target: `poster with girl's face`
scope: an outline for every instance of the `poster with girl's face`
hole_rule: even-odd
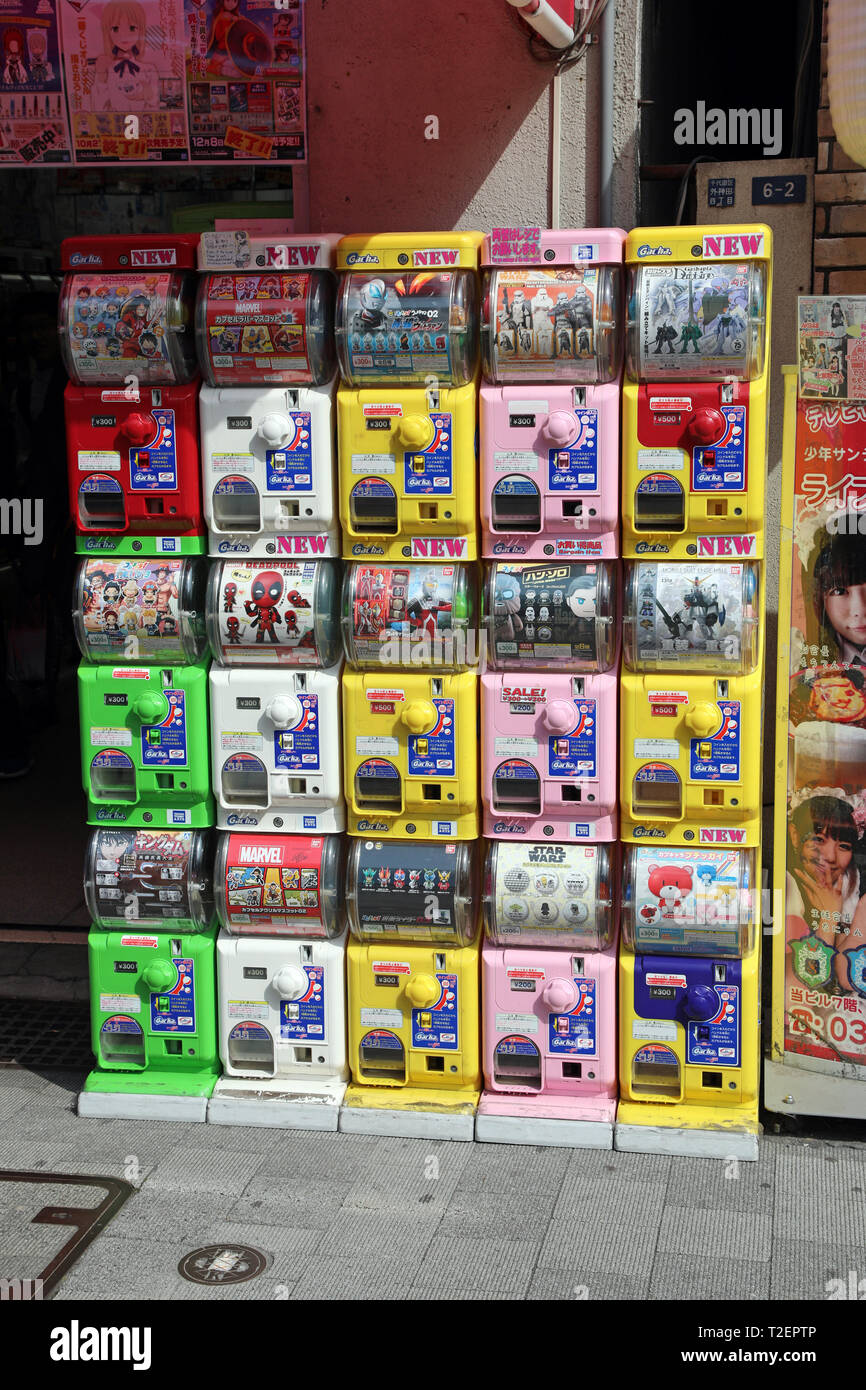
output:
[[[833,400],[843,399],[860,400],[866,398],[866,296],[840,296],[804,296],[799,299],[799,394],[801,398]]]
[[[185,0],[188,52],[187,72],[191,154],[193,161],[233,162],[302,161],[306,159],[303,12],[303,0],[287,0],[279,9],[272,0]]]
[[[77,164],[184,162],[189,159],[185,96],[185,36],[182,0],[66,0],[59,0],[69,111]]]
[[[0,21],[0,164],[67,164],[71,162],[57,19],[53,7],[38,0],[13,0],[4,5]]]
[[[866,1064],[866,676],[866,402],[815,403],[800,398],[797,405],[788,727],[787,833],[785,916],[785,1051],[809,1058],[809,1068],[834,1072],[840,1067]]]

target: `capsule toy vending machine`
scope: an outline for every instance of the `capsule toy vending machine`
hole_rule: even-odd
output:
[[[59,306],[59,330],[63,361],[70,379],[64,394],[70,504],[78,554],[112,557],[194,556],[205,553],[198,438],[198,383],[193,330],[197,236],[147,235],[69,237],[61,244],[61,264],[64,274]]]
[[[81,559],[75,578],[72,620],[82,657],[78,672],[79,714],[83,784],[87,795],[88,824],[96,825],[204,828],[213,824],[214,811],[210,785],[204,596],[206,561],[200,558],[173,559],[163,557]]]
[[[216,1019],[216,925],[211,885],[212,831],[114,827],[94,829],[87,849],[84,879],[85,900],[93,924],[89,934],[92,1048],[97,1062],[79,1094],[77,1111],[82,1116],[205,1122],[209,1098],[219,1073]]]
[[[624,930],[620,954],[620,1097],[614,1146],[636,1150],[756,1159],[758,1149],[759,916],[764,642],[763,564],[772,250],[770,229],[757,225],[636,229],[626,240],[628,315],[623,416],[623,549],[625,567],[620,726],[620,799],[625,860]],[[719,918],[720,904],[749,930],[734,932]]]
[[[207,598],[207,630],[215,661],[210,673],[211,753],[218,826],[227,830],[246,829],[297,834],[340,832],[345,824],[341,769],[340,699],[341,652],[338,617],[339,586],[333,560],[256,562],[232,560],[213,563]]]
[[[479,1141],[612,1148],[617,1099],[616,993],[617,989],[616,910],[617,846],[488,841],[484,889],[485,942],[482,953],[482,1029],[485,1088],[478,1106],[476,1137]]]
[[[622,552],[625,557],[656,557],[682,560],[723,558],[762,559],[764,551],[764,509],[768,409],[772,232],[764,225],[637,228],[626,238],[627,298],[626,377],[623,389],[622,440]]]
[[[481,676],[481,788],[484,834],[497,839],[543,842],[549,840],[614,842],[618,834],[616,758],[619,640],[618,567],[615,561],[542,563],[522,562],[488,562],[484,582],[484,626],[489,669]]]
[[[347,962],[349,1059],[352,1075],[339,1122],[344,1132],[471,1141],[474,1136],[475,1112],[481,1088],[478,936],[480,909],[475,846],[464,842],[429,842],[350,837],[346,896],[350,933]]]
[[[215,906],[222,927],[217,944],[220,1054],[224,1070],[209,1103],[208,1119],[211,1123],[335,1131],[348,1079],[346,1036],[346,933],[344,905],[344,840],[338,835],[282,835],[233,831],[220,834],[214,873]]]
[[[623,931],[620,960],[620,1098],[615,1147],[632,1151],[753,1160],[758,1158],[759,1029],[760,955],[757,929],[761,899],[758,848],[628,845],[624,849]]]
[[[480,506],[484,557],[543,560],[612,559],[619,553],[619,441],[620,381],[623,341],[623,250],[626,233],[618,229],[546,230],[535,228],[495,228],[484,241],[481,328],[484,382],[480,394]]]
[[[344,559],[401,562],[472,561],[477,558],[476,430],[478,355],[478,258],[482,234],[451,231],[345,236],[337,247],[337,268],[340,274],[336,319],[337,351],[342,384],[338,392],[340,508]]]
[[[200,402],[204,506],[211,556],[264,559],[330,557],[339,553],[334,451],[336,371],[334,343],[334,235],[255,236],[243,231],[218,231],[202,235],[199,253],[200,277],[196,307],[196,346],[204,382]]]

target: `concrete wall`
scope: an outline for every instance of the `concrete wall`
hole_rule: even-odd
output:
[[[351,7],[343,0],[306,0],[310,153],[310,225],[313,230],[367,231],[473,227],[483,230],[502,224],[550,225],[551,161],[550,141],[552,65],[536,62],[506,0],[369,0]],[[597,142],[600,66],[599,48],[595,45],[584,59],[562,76],[561,225],[579,227],[597,222]],[[615,157],[614,222],[627,228],[636,222],[636,139],[640,0],[616,0]],[[439,140],[425,139],[427,117],[438,117]]]

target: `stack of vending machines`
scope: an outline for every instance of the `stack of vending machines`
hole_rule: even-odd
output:
[[[97,1063],[79,1098],[79,1114],[203,1120],[218,1069],[215,1024],[215,926],[209,888],[209,827],[214,822],[209,776],[203,587],[202,528],[192,315],[196,237],[71,238],[62,245],[61,345],[71,380],[65,396],[71,507],[81,559],[74,584],[73,619],[82,658],[78,679],[82,767],[91,837],[85,872],[85,895],[93,924],[89,939],[93,1049]]]
[[[203,491],[210,555],[258,558],[337,556],[339,547],[334,488],[334,398],[336,386],[333,322],[334,299],[333,252],[336,235],[270,238],[241,231],[219,231],[202,234],[198,258],[200,276],[196,306],[195,341],[204,383],[200,395]]]
[[[619,385],[623,337],[622,266],[625,233],[614,229],[566,231],[496,229],[485,242],[482,335],[485,383],[481,390],[481,513],[485,572],[483,596],[487,670],[481,681],[483,829],[488,838],[483,891],[486,933],[482,964],[484,1092],[479,1105],[475,1137],[491,1141],[611,1147],[616,1104],[617,776]]]
[[[623,409],[623,552],[625,559],[624,652],[621,697],[621,816],[624,857],[623,941],[620,962],[620,1091],[615,1141],[618,1149],[756,1158],[758,1129],[759,939],[763,652],[763,560],[770,319],[771,231],[762,225],[637,229],[627,238],[628,294],[627,362]]]
[[[478,999],[480,906],[475,842],[479,831],[477,768],[477,596],[476,423],[478,354],[478,233],[451,232],[346,237],[338,245],[337,351],[342,380],[338,393],[340,504],[346,565],[341,614],[347,668],[343,678],[344,773],[350,841],[347,884],[349,1052],[353,1080],[346,1093],[340,1128],[357,1132],[471,1139],[480,1084]]]
[[[71,511],[78,553],[128,557],[200,555],[205,550],[198,444],[198,390],[192,322],[197,236],[142,236],[69,237],[61,245],[61,266],[65,273],[60,300],[59,328],[62,357],[70,379],[64,394]]]
[[[334,404],[335,390],[333,236],[305,238],[254,236],[242,231],[219,231],[202,235],[195,339],[204,378],[200,404],[205,508],[212,560],[206,603],[207,635],[214,661],[210,674],[211,758],[219,834],[214,872],[214,898],[221,929],[218,944],[220,1054],[224,1072],[209,1105],[209,1121],[335,1130],[347,1079],[342,832],[345,822],[341,775],[339,581],[335,559],[338,533],[334,485]]]

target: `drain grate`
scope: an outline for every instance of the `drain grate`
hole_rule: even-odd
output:
[[[35,1070],[90,1070],[94,1061],[90,1043],[90,1013],[88,1004],[65,1001],[44,1001],[0,999],[0,1066],[25,1068]]]
[[[4,1242],[13,1253],[2,1256],[10,1265],[15,1259],[40,1271],[19,1279],[12,1267],[0,1272],[0,1301],[29,1301],[49,1297],[60,1280],[135,1190],[131,1184],[115,1178],[19,1171],[0,1170],[0,1207],[4,1215]],[[42,1267],[39,1251],[46,1257],[46,1242],[38,1237],[43,1228],[69,1229],[70,1233]],[[62,1197],[64,1188],[70,1189],[74,1200],[80,1200],[84,1190],[97,1189],[105,1195],[92,1206],[61,1205],[55,1198]],[[55,1200],[48,1205],[39,1205],[42,1189]]]
[[[178,1269],[183,1278],[196,1284],[225,1286],[246,1282],[258,1276],[267,1267],[267,1257],[252,1247],[237,1245],[215,1245],[196,1249],[188,1254],[179,1262]]]

